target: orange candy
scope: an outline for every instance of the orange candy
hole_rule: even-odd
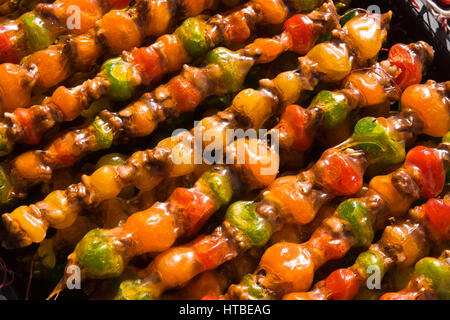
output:
[[[73,62],[77,69],[81,71],[86,71],[95,64],[97,60],[102,53],[101,47],[93,35],[94,34],[87,34],[78,36],[73,39],[72,44],[74,49],[77,53]]]
[[[370,181],[369,188],[374,190],[378,194],[382,197],[388,207],[390,212],[394,217],[398,217],[404,215],[408,210],[412,204],[416,199],[410,197],[406,197],[405,194],[399,192],[394,186],[391,179],[392,175],[387,175],[383,176],[376,176]]]
[[[401,99],[402,105],[402,111],[411,110],[417,114],[423,123],[424,127],[422,133],[436,137],[443,137],[450,129],[449,99],[438,91],[438,86],[435,82],[430,80],[424,85],[414,85],[407,88],[404,92]]]
[[[164,72],[172,72],[180,69],[183,64],[190,62],[190,59],[182,41],[173,34],[169,34],[160,37],[153,45],[153,48],[161,53],[164,58]]]
[[[36,66],[38,71],[37,78],[37,86],[48,88],[52,87],[65,80],[70,73],[70,64],[67,55],[63,53],[63,46],[54,46],[44,50],[38,51],[31,55],[29,59],[25,61],[25,66]]]
[[[158,272],[163,282],[169,287],[175,287],[183,284],[187,282],[200,272],[204,271],[195,258],[195,250],[188,245],[185,246],[172,248],[157,256],[152,264],[152,268],[155,268]]]
[[[100,5],[98,0],[66,0],[61,2],[61,14],[64,18],[66,20],[66,24],[69,29],[69,33],[76,34],[81,34],[85,33],[95,25],[96,21],[100,19],[103,15],[103,11]],[[79,13],[79,20],[74,19],[76,13]]]
[[[22,177],[26,179],[34,180],[38,180],[49,176],[49,168],[46,166],[41,164],[42,161],[40,156],[34,152],[29,151],[24,153],[23,153],[18,157],[14,160],[13,172],[16,171]]]
[[[77,94],[72,90],[68,89],[63,86],[59,86],[54,92],[51,98],[52,102],[56,104],[64,115],[64,121],[71,121],[78,117],[83,109],[82,103]]]
[[[307,196],[306,196],[300,191],[303,189],[300,182],[298,181],[296,176],[285,176],[287,177],[282,177],[274,181],[269,188],[269,191],[264,196],[265,198],[272,199],[281,206],[284,213],[288,219],[293,220],[294,223],[305,224],[311,222],[314,218],[316,214],[316,211]]]
[[[362,94],[363,100],[360,106],[361,108],[367,106],[372,106],[380,104],[386,101],[387,97],[383,86],[379,80],[379,76],[371,72],[367,73],[357,72],[359,73],[353,73],[347,78],[346,82],[346,86],[351,85],[349,86],[356,89]]]

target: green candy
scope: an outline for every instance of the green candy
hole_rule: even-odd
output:
[[[368,278],[372,273],[373,275],[373,270],[369,270],[370,267],[374,268],[378,268],[380,272],[380,276],[383,277],[385,273],[385,269],[384,265],[383,260],[379,255],[372,251],[368,250],[360,254],[357,259],[355,263],[358,267],[362,273],[359,274],[365,278]]]
[[[206,57],[206,63],[211,64],[217,64],[220,68],[223,74],[222,75],[223,84],[227,92],[238,92],[243,86],[244,81],[249,70],[253,64],[253,60],[250,58],[242,56],[222,47],[219,47],[209,52]]]
[[[188,51],[189,55],[195,58],[200,56],[206,53],[210,48],[205,34],[207,34],[207,23],[202,19],[193,17],[185,20],[180,27],[175,30],[175,35],[182,41],[185,48]]]
[[[313,100],[311,105],[322,106],[324,111],[324,115],[323,124],[326,129],[332,129],[336,127],[340,124],[346,119],[348,107],[346,98],[344,94],[326,90],[322,90],[324,91],[319,92]]]
[[[388,165],[401,163],[405,157],[405,150],[404,143],[398,142],[394,140],[389,135],[386,128],[379,123],[374,117],[367,117],[357,121],[352,138],[360,148],[366,152],[369,158],[369,161],[373,164],[381,164]]]
[[[309,12],[317,8],[321,3],[321,1],[319,0],[292,0],[290,2],[296,11],[301,12]]]
[[[118,292],[116,296],[116,300],[153,300],[154,298],[151,292],[147,287],[142,284],[142,280],[128,280],[121,282],[119,288]]]
[[[423,276],[431,280],[434,288],[435,288],[440,299],[446,300],[450,300],[450,266],[443,261],[435,258],[428,257],[422,259],[416,263],[415,268],[415,273]]]
[[[366,246],[370,245],[374,237],[374,233],[372,224],[371,219],[365,207],[360,201],[349,199],[340,204],[337,210],[337,216],[342,219],[346,221],[350,224],[352,233],[355,238],[360,246]]]
[[[131,82],[133,77],[133,67],[131,63],[125,62],[122,58],[118,57],[119,58],[108,59],[102,66],[102,70],[104,71],[107,78],[110,83],[109,89],[108,90],[109,96],[112,100],[121,101],[128,100],[133,94],[134,88]]]
[[[269,300],[269,297],[267,293],[264,288],[259,285],[251,274],[248,274],[243,277],[241,281],[241,285],[246,286],[248,295],[254,299],[252,300]]]
[[[101,119],[98,115],[94,120],[92,124],[93,130],[97,140],[96,150],[98,150],[107,149],[111,147],[114,137],[113,131],[109,124]]]
[[[233,188],[230,181],[228,177],[221,174],[213,170],[211,170],[205,173],[204,173],[201,179],[205,182],[210,189],[216,196],[219,200],[222,206],[227,204],[231,201],[233,194]]]
[[[268,241],[272,234],[272,228],[268,221],[256,213],[257,204],[253,202],[243,201],[239,201],[231,205],[226,212],[225,220],[226,220],[235,227],[240,230],[248,241],[249,245],[253,247],[263,247]]]
[[[340,25],[343,26],[352,19],[358,15],[362,13],[364,13],[364,11],[360,10],[356,10],[348,13],[346,12],[340,20]],[[349,11],[351,11],[350,9]]]
[[[89,231],[77,245],[75,249],[75,253],[80,267],[92,278],[103,279],[118,276],[124,271],[124,262],[122,257],[119,252],[116,251],[113,240],[102,233],[102,229],[94,229]]]
[[[42,19],[31,12],[29,12],[24,14],[19,18],[25,28],[27,39],[33,50],[36,51],[44,49],[51,45],[55,39],[51,32],[46,28],[45,23]]]

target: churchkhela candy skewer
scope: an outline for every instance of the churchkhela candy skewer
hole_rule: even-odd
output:
[[[6,214],[2,216],[11,233],[11,238],[2,244],[9,246],[26,246],[32,243],[41,241],[49,226],[56,226],[51,217],[54,213],[58,215],[58,220],[68,223],[86,206],[91,206],[97,204],[106,199],[115,197],[121,189],[131,184],[142,190],[150,190],[166,177],[173,177],[188,174],[196,167],[193,160],[181,164],[175,162],[172,152],[175,147],[180,146],[180,142],[187,141],[178,151],[190,159],[194,156],[193,144],[195,132],[195,127],[192,133],[185,132],[163,141],[154,149],[135,153],[124,166],[107,166],[98,170],[89,177],[83,177],[83,183],[72,185],[64,191],[55,191],[49,194],[46,199],[30,207],[23,206],[16,209],[12,215]],[[279,113],[283,105],[288,105],[297,100],[304,88],[312,88],[319,82],[317,76],[331,74],[334,80],[341,80],[351,71],[341,72],[337,79],[335,69],[331,68],[313,71],[308,66],[317,65],[315,59],[325,59],[326,56],[317,55],[310,57],[300,58],[301,69],[297,72],[284,72],[272,81],[262,81],[260,90],[245,90],[236,96],[231,107],[215,116],[203,119],[197,126],[201,138],[207,130],[215,130],[218,136],[223,136],[225,141],[224,147],[232,137],[226,137],[226,129],[236,129],[259,128],[267,117]],[[345,48],[346,41],[335,40],[325,44],[329,57],[347,61],[348,53],[342,54],[341,48]],[[259,182],[255,177],[251,183],[262,187],[266,185],[266,180],[258,172]],[[58,201],[57,208],[49,204]],[[210,139],[202,139],[202,144]],[[381,44],[374,44],[381,48]],[[332,42],[335,46],[334,52]]]
[[[339,205],[333,216],[324,220],[307,242],[301,244],[289,243],[278,243],[268,249],[262,257],[259,268],[251,275],[247,275],[240,285],[236,285],[229,288],[227,298],[236,299],[254,299],[258,297],[253,294],[257,286],[259,296],[269,299],[279,299],[288,292],[308,290],[312,283],[315,271],[329,261],[343,258],[352,247],[367,247],[372,243],[375,232],[383,228],[387,220],[392,217],[398,218],[406,214],[411,205],[420,198],[430,198],[438,196],[444,188],[446,170],[450,169],[450,144],[444,142],[437,148],[415,147],[408,152],[404,165],[389,175],[376,177],[371,180],[368,191],[363,197],[346,200]]]
[[[426,134],[439,137],[445,135],[450,128],[449,100],[447,94],[446,84],[437,84],[433,80],[424,85],[415,85],[407,88],[402,96],[402,112],[387,118],[363,118],[356,124],[353,136],[340,145],[324,152],[319,160],[311,169],[301,172],[296,176],[288,176],[277,179],[263,194],[260,202],[236,202],[228,208],[224,222],[209,235],[202,235],[189,244],[172,248],[160,254],[140,273],[140,279],[121,282],[118,299],[157,299],[165,290],[182,285],[201,272],[213,269],[251,248],[264,246],[270,238],[274,230],[279,229],[284,222],[293,222],[299,224],[305,224],[313,220],[319,208],[334,197],[354,195],[362,186],[363,173],[369,165],[394,165],[405,160],[405,145],[414,141],[416,134]],[[313,271],[313,264],[305,259],[305,267],[309,272]],[[304,252],[305,257],[311,254],[301,246],[298,255]],[[433,111],[428,107],[433,105]]]
[[[10,62],[17,63],[24,57],[33,52],[47,48],[60,36],[66,34],[82,34],[94,27],[96,21],[100,19],[105,14],[112,9],[122,9],[128,6],[130,0],[109,0],[105,1],[97,0],[58,0],[53,3],[39,3],[33,10],[23,14],[17,19],[6,23],[0,24],[0,63]],[[77,15],[76,22],[73,14]]]
[[[398,292],[386,293],[379,299],[384,300],[427,300],[434,299],[450,300],[450,250],[445,250],[439,258],[427,257],[422,259],[417,262],[414,268],[414,274],[406,287],[402,290]]]
[[[176,40],[163,47],[159,40],[150,46],[123,53],[121,58],[110,59],[103,64],[102,71],[95,77],[72,89],[61,87],[55,90],[52,97],[44,100],[43,105],[36,105],[26,109],[20,108],[11,113],[7,113],[4,120],[0,122],[0,126],[3,154],[9,153],[13,149],[14,143],[22,143],[37,144],[44,133],[62,121],[71,121],[90,105],[93,99],[98,99],[105,94],[114,100],[125,100],[131,97],[136,87],[158,82],[164,74],[179,70],[183,64],[189,62],[195,57],[201,56],[220,43],[242,41],[248,38],[255,22],[258,11],[250,11],[246,7],[220,19],[213,17],[208,21],[198,18],[189,18],[176,30],[173,36]],[[230,92],[237,92],[250,67],[255,64],[271,62],[285,51],[292,50],[299,54],[306,54],[320,35],[328,33],[338,24],[336,12],[332,3],[325,3],[321,8],[308,15],[294,15],[285,24],[285,31],[277,37],[266,39],[258,39],[243,49],[233,52],[220,48],[209,53],[206,59],[209,64],[202,68],[197,68],[185,66],[182,74],[174,78],[167,84],[146,95],[123,111],[129,117],[133,117],[134,106],[152,100],[169,110],[174,108],[165,102],[171,98],[181,100],[173,102],[180,112],[193,109],[202,101],[212,95],[223,95]],[[213,64],[223,68],[222,72],[213,69]],[[201,76],[207,78],[206,84],[200,80]],[[228,85],[223,85],[224,80]],[[201,91],[199,86],[204,86]]]
[[[306,299],[321,300],[325,299],[338,300],[345,300],[352,299],[358,292],[361,287],[369,284],[371,276],[377,277],[377,281],[381,281],[385,273],[395,266],[407,267],[412,265],[421,258],[427,255],[431,243],[437,243],[450,240],[450,200],[432,198],[423,205],[410,210],[408,217],[386,228],[380,240],[376,243],[371,245],[369,249],[358,256],[354,265],[348,268],[335,270],[326,279],[317,283],[311,291],[307,292],[292,293],[284,297],[284,299]],[[440,298],[449,299],[448,282],[448,265],[427,259],[420,264],[419,269],[423,275],[431,277],[432,283],[437,287]],[[431,293],[431,288],[426,288],[423,293]]]
[[[140,0],[126,11],[114,10],[107,13],[96,23],[96,27],[81,35],[69,38],[68,40],[32,54],[20,65],[7,63],[0,65],[0,108],[2,113],[29,106],[31,91],[34,86],[49,88],[58,84],[75,71],[89,70],[103,53],[108,52],[115,55],[119,54],[124,50],[130,50],[140,45],[146,36],[157,36],[167,32],[175,20],[195,16],[214,5],[216,1],[212,0],[199,1],[195,0],[168,0],[164,1]],[[257,22],[282,23],[287,15],[287,10],[281,0],[253,0],[240,10],[241,14],[229,16],[236,19],[232,21],[227,20],[225,25],[237,25],[243,29],[236,32],[235,28],[222,30],[218,28],[213,35],[220,38],[222,33],[230,38],[246,36]],[[150,64],[160,58],[167,63],[163,67],[171,67],[170,62],[182,65],[184,59],[189,58],[182,42],[176,35],[166,34],[157,40],[158,45],[150,50],[147,55],[143,55],[144,61]],[[128,75],[127,71],[134,71],[135,68],[127,68],[129,63],[110,63],[109,67],[115,69],[108,72],[112,73],[122,71],[122,77],[116,80],[126,81]],[[196,39],[192,38],[191,45],[194,46],[205,38]],[[165,56],[167,48],[171,48],[170,57]],[[226,18],[218,14],[216,20],[220,21]],[[194,31],[199,31],[194,24]],[[208,37],[208,41],[214,41]]]

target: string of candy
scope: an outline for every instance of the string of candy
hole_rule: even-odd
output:
[[[377,270],[380,280],[383,278],[384,274],[395,266],[405,267],[414,265],[418,260],[427,255],[431,244],[450,240],[450,201],[434,198],[429,200],[423,205],[410,210],[407,218],[399,221],[385,229],[381,238],[377,243],[371,245],[369,249],[358,256],[354,265],[348,268],[335,270],[326,279],[317,283],[311,291],[302,293],[293,293],[286,295],[283,299],[309,299],[320,300],[324,299],[345,300],[352,299],[358,292],[361,287],[368,283],[369,277]],[[422,293],[426,296],[429,291],[434,291],[434,285],[438,289],[436,293],[443,299],[449,299],[448,282],[449,267],[444,263],[436,264],[434,259],[425,259],[419,268],[422,274],[431,278],[433,286],[427,286]],[[447,281],[447,289],[445,286]]]
[[[249,37],[257,22],[263,20],[264,16],[257,10],[252,10],[247,6],[226,16],[217,15],[206,21],[199,17],[189,18],[170,36],[173,41],[165,41],[167,35],[149,46],[122,53],[122,57],[110,59],[103,64],[101,72],[95,77],[74,88],[58,87],[50,98],[44,99],[43,105],[36,105],[26,109],[20,108],[11,113],[6,113],[4,120],[0,122],[1,144],[4,154],[11,152],[15,143],[38,144],[44,133],[59,123],[73,120],[96,99],[108,94],[111,100],[128,100],[139,86],[159,82],[163,75],[179,70],[184,64],[190,62],[196,57],[202,56],[219,44],[241,42]],[[168,95],[174,98],[185,92],[190,95],[177,103],[179,110],[192,109],[208,96],[223,94],[238,90],[250,66],[257,63],[268,63],[285,51],[291,50],[304,55],[313,45],[316,39],[322,34],[330,32],[337,24],[336,14],[332,3],[326,3],[318,10],[306,16],[300,15],[291,18],[285,25],[285,32],[271,39],[258,39],[244,49],[232,53],[221,48],[211,51],[207,57],[207,62],[216,63],[225,69],[219,74],[210,70],[211,66],[200,68],[184,67],[184,71],[165,86],[155,90],[151,95],[161,106],[168,97],[162,100],[157,98],[158,93],[169,91]],[[207,78],[207,83],[201,83],[203,87],[211,86],[211,89],[199,90],[197,73]],[[149,94],[145,94],[138,102],[143,102],[149,100]],[[218,80],[228,85],[218,87]],[[302,38],[298,39],[300,33]]]
[[[196,168],[194,160],[194,129],[190,132],[184,132],[174,137],[161,141],[155,149],[134,153],[126,164],[118,166],[106,166],[96,171],[89,177],[83,177],[83,183],[70,186],[64,191],[55,191],[49,194],[46,199],[30,207],[24,206],[17,208],[11,215],[5,214],[3,218],[11,233],[11,240],[3,243],[8,246],[25,246],[42,240],[49,225],[58,227],[59,223],[70,225],[83,207],[97,204],[106,199],[115,197],[125,186],[133,185],[142,190],[150,190],[166,177],[174,177],[187,174]],[[333,75],[328,81],[335,81],[343,79],[351,70],[351,63],[349,69],[336,75],[333,68],[316,70],[311,69],[311,65],[317,66],[316,61],[321,61],[329,57],[331,48],[345,46],[346,41],[335,41],[318,45],[326,48],[325,52],[321,50],[316,51],[313,55],[300,58],[301,71],[283,73],[271,81],[261,81],[261,90],[245,90],[236,96],[231,107],[217,115],[203,119],[197,126],[201,131],[202,138],[208,129],[217,131],[219,137],[223,135],[226,146],[232,137],[226,137],[226,129],[236,129],[259,128],[265,121],[269,117],[280,112],[282,107],[296,101],[304,88],[313,88],[318,82],[320,74]],[[254,177],[253,181],[249,181],[254,187],[265,186],[271,176],[265,177],[258,172],[252,171]],[[331,55],[341,61],[350,59],[347,52],[342,55],[342,50],[335,50],[336,55]],[[182,155],[183,163],[178,163],[172,154],[172,150],[176,150]],[[343,39],[345,35],[340,31],[336,35]],[[203,143],[210,139],[202,139]],[[32,220],[33,224],[28,223]]]
[[[278,299],[291,291],[303,291],[309,289],[313,280],[315,271],[329,261],[342,258],[353,247],[366,247],[371,244],[376,231],[383,228],[389,218],[404,216],[413,202],[421,198],[432,198],[438,196],[444,188],[446,170],[450,169],[450,144],[444,143],[437,148],[416,147],[408,152],[404,165],[389,175],[376,177],[371,180],[368,191],[363,197],[346,200],[340,204],[332,216],[324,220],[307,242],[301,244],[289,243],[279,243],[269,248],[262,257],[259,268],[251,275],[246,276],[240,285],[230,287],[227,297],[233,299],[254,299],[254,291],[258,288],[258,295],[268,299]]]

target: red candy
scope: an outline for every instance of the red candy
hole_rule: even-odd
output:
[[[360,287],[357,274],[350,270],[346,269],[338,269],[330,274],[325,280],[325,286],[330,292],[332,300],[349,300],[353,298],[359,291]]]
[[[197,89],[188,81],[183,81],[183,78],[179,77],[176,77],[169,82],[169,86],[171,90],[172,95],[176,103],[176,108],[182,112],[186,112],[193,111],[200,103],[201,97]]]
[[[292,148],[297,151],[302,152],[309,149],[312,143],[313,137],[306,126],[308,123],[308,117],[307,110],[297,105],[289,105],[281,116],[280,124],[285,122],[290,129],[293,130],[293,134],[294,140]]]
[[[354,164],[349,159],[339,152],[330,152],[322,160],[324,163],[322,177],[324,187],[339,195],[352,195],[356,193],[361,189],[363,182],[362,172],[356,168]]]
[[[402,44],[395,44],[390,50],[388,59],[391,63],[399,68],[401,72],[395,80],[402,90],[411,85],[420,83],[422,78],[422,67],[416,54],[409,46]]]
[[[304,55],[311,49],[315,42],[317,37],[315,35],[313,29],[313,22],[308,16],[300,14],[296,14],[287,20],[283,26],[283,30],[289,33],[292,39],[292,50],[299,54]]]
[[[197,233],[202,226],[215,210],[215,204],[208,196],[204,194],[191,189],[181,188],[176,188],[169,199],[170,206],[180,214],[186,217],[188,224],[186,227],[186,237]]]
[[[428,198],[436,197],[438,195],[442,192],[445,182],[445,171],[441,160],[437,152],[432,149],[423,146],[419,146],[410,150],[406,156],[405,167],[411,167],[419,170],[420,174],[416,182],[420,188],[421,192],[421,197]]]
[[[444,240],[450,240],[450,200],[431,199],[424,205],[426,213],[428,219],[442,238]]]

